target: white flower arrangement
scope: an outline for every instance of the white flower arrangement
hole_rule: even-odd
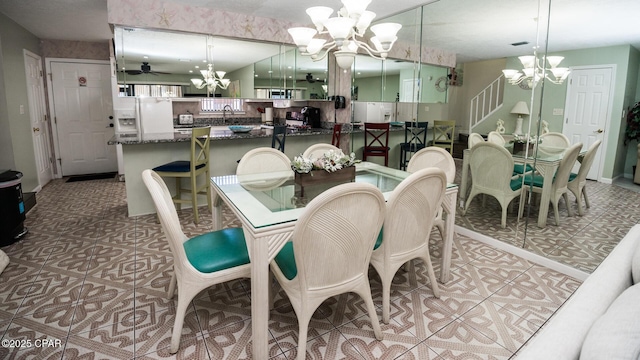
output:
[[[522,135],[514,134],[514,138],[512,142],[524,144],[525,143],[534,144],[538,144],[542,143],[542,139],[537,137],[538,136],[533,136],[529,137],[526,133]]]
[[[328,172],[334,172],[343,168],[352,166],[360,161],[355,158],[355,153],[352,152],[349,156],[345,155],[342,151],[329,150],[322,155],[321,157],[316,159],[312,158],[306,158],[301,155],[294,157],[290,167],[297,173],[308,173],[314,170],[324,170]]]

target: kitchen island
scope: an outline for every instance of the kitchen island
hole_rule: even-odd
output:
[[[145,186],[142,181],[141,174],[143,170],[152,168],[172,161],[189,159],[191,134],[187,129],[177,129],[172,133],[164,133],[139,136],[116,135],[109,141],[109,145],[122,144],[128,211],[128,216],[134,216],[155,213],[155,208]],[[254,129],[246,133],[235,133],[222,126],[211,127],[210,160],[211,176],[218,176],[235,174],[238,160],[248,151],[258,147],[271,147],[272,129],[266,129],[256,125]],[[289,129],[286,136],[285,153],[290,159],[301,154],[308,146],[318,143],[331,143],[332,129],[317,129],[299,130]],[[389,166],[397,168],[399,155],[398,144],[404,140],[404,129],[400,128],[390,132],[390,145],[391,149],[389,161]],[[342,149],[346,152],[355,152],[357,158],[362,159],[363,131],[356,129],[351,133],[351,141],[348,149]],[[174,179],[166,178],[165,180],[169,189],[175,189]],[[380,158],[372,158],[377,163]],[[201,204],[207,203],[202,199]]]

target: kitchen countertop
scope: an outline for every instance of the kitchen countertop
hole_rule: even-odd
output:
[[[109,145],[121,144],[126,145],[132,145],[158,143],[164,143],[187,142],[191,140],[191,135],[190,128],[176,128],[174,132],[170,133],[160,133],[143,135],[141,139],[138,135],[120,134],[115,134],[108,142]],[[272,129],[263,128],[256,124],[254,129],[246,133],[235,133],[224,126],[213,126],[211,132],[212,141],[223,140],[248,139],[272,137]],[[330,129],[313,128],[315,129],[298,130],[296,129],[288,129],[287,136],[331,135],[334,130]],[[358,133],[364,131],[356,127],[353,131],[343,131],[343,133]],[[395,131],[404,130],[404,127],[391,127],[390,130]]]

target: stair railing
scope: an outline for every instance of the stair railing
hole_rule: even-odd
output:
[[[470,107],[469,132],[471,133],[476,126],[502,107],[503,103],[503,95],[502,90],[504,87],[504,81],[505,79],[502,73],[498,78],[493,81],[471,100]]]

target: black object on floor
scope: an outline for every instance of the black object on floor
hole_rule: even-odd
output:
[[[25,207],[25,213],[28,213],[30,209],[32,209],[36,204],[36,193],[34,192],[25,192],[24,191],[23,196]]]
[[[115,177],[117,173],[115,172],[110,172],[108,173],[91,174],[85,175],[80,175],[70,176],[67,180],[66,182],[73,182],[82,181],[95,180],[104,179],[115,178]]]

